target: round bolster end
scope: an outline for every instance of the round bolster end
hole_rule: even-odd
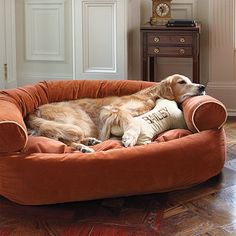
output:
[[[211,129],[218,129],[222,127],[225,123],[227,119],[227,112],[225,106],[219,101],[218,100],[207,95],[203,96],[199,96],[190,98],[185,101],[182,105],[184,113],[185,120],[187,125],[190,130],[194,132],[198,132]]]
[[[15,122],[11,121],[4,121],[0,122],[0,152],[16,152],[21,150],[25,147],[27,140],[27,134],[25,130],[22,126]]]

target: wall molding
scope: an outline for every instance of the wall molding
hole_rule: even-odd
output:
[[[65,61],[64,55],[65,47],[64,31],[65,33],[64,26],[65,19],[64,16],[64,0],[52,0],[48,1],[42,0],[25,0],[25,21],[26,43],[26,60],[33,61]]]
[[[236,109],[229,109],[227,110],[228,116],[234,117],[232,116],[236,116]]]
[[[224,103],[228,110],[233,114],[236,109],[235,99],[236,89],[235,71],[235,67],[234,28],[234,21],[235,5],[234,0],[209,0],[209,28],[211,29],[209,32],[210,51],[209,56],[209,82],[207,86],[207,90],[210,95],[217,98]]]
[[[212,89],[218,89],[220,88],[227,89],[231,90],[229,89],[236,89],[236,82],[232,81],[220,82],[222,81],[218,82],[220,81],[213,82],[211,81],[210,83],[209,81],[207,86]]]
[[[178,15],[177,13],[180,12],[181,12],[182,15],[184,12],[185,16],[183,18],[183,16],[180,18],[191,19],[195,18],[196,12],[196,7],[195,0],[176,0],[172,2],[171,7],[172,11],[172,15],[175,15],[175,11],[176,13]]]
[[[182,18],[180,19],[187,18],[195,18],[196,16],[197,10],[196,12],[197,0],[173,0],[171,3],[172,12],[172,16],[175,18]],[[141,24],[145,24],[146,23],[150,20],[152,9],[152,1],[142,0],[141,3]]]

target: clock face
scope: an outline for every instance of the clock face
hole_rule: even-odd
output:
[[[164,3],[159,3],[161,4],[158,4],[156,8],[156,12],[159,17],[164,17],[169,14],[170,10],[170,8],[168,4]]]

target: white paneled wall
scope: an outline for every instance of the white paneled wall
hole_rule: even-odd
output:
[[[173,18],[182,19],[189,19],[196,18],[196,12],[197,0],[172,0],[171,5],[172,13],[171,11],[172,15]],[[141,0],[141,23],[143,24],[149,21],[152,13],[152,0]],[[206,1],[208,0],[204,0]]]
[[[172,12],[172,18],[179,19],[194,19],[200,22],[202,26],[201,33],[201,44],[200,42],[201,48],[201,67],[200,71],[201,83],[206,84],[208,80],[209,76],[209,72],[208,68],[209,62],[209,48],[208,27],[209,5],[209,0],[172,0],[171,4]],[[168,58],[163,59],[161,58],[158,63],[159,76],[162,78],[166,76],[175,72],[184,74],[190,77],[192,76],[192,64],[191,59],[175,59],[177,58],[172,59]],[[152,0],[141,0],[141,23],[143,24],[149,21],[151,14],[152,4]],[[171,71],[168,66],[168,65],[171,65]]]
[[[178,19],[196,19],[196,5],[197,1],[195,0],[173,0],[172,3],[172,17]]]
[[[192,78],[192,59],[188,58],[160,58],[157,63],[158,76],[158,80],[160,80],[172,74],[176,73],[180,73]],[[179,19],[196,19],[197,0],[173,0],[171,3],[171,12],[172,18]],[[141,5],[141,20],[142,24],[143,24],[149,21],[152,11],[151,12],[152,6],[152,1],[142,0]]]
[[[235,0],[210,0],[210,9],[212,9],[209,16],[210,40],[210,75],[209,82],[207,88],[207,92],[211,95],[218,98],[226,105],[227,109],[231,115],[236,115],[236,102],[235,104],[236,96],[236,72],[235,68],[236,64],[235,37],[235,16],[236,12],[235,7]]]
[[[7,62],[9,70],[9,79],[5,84],[1,77],[0,82],[0,87],[16,87],[16,78],[19,85],[34,83],[42,80],[75,79],[141,79],[140,46],[140,24],[150,21],[152,0],[0,0],[0,16],[1,20],[0,29],[6,33],[5,38],[4,49],[11,52],[1,60]],[[192,18],[200,21],[202,26],[201,35],[201,82],[205,84],[208,82],[207,91],[208,93],[224,102],[230,114],[236,115],[235,95],[236,91],[235,28],[235,0],[172,0],[172,17],[177,18]],[[160,74],[182,72],[187,75],[191,74],[191,62],[187,59],[178,62],[174,59],[164,59],[159,62]],[[168,71],[168,62],[172,65],[173,71]],[[3,68],[0,67],[0,76],[3,77]],[[3,34],[0,34],[0,41],[4,41]],[[15,63],[15,46],[17,57],[17,63]],[[5,55],[3,48],[0,54]]]

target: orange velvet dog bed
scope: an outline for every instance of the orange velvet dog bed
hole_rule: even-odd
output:
[[[34,85],[0,92],[0,195],[18,203],[33,205],[57,203],[92,199],[167,191],[185,188],[204,181],[220,173],[225,161],[225,135],[222,127],[226,119],[226,111],[222,103],[209,96],[202,96],[190,98],[182,104],[186,122],[190,131],[184,130],[174,130],[168,131],[158,137],[151,144],[124,149],[118,141],[109,140],[94,146],[96,152],[87,154],[75,152],[61,142],[41,137],[28,137],[24,121],[24,117],[40,105],[53,102],[89,97],[93,98],[108,96],[130,94],[153,84],[148,82],[126,81],[54,81],[44,82]]]

